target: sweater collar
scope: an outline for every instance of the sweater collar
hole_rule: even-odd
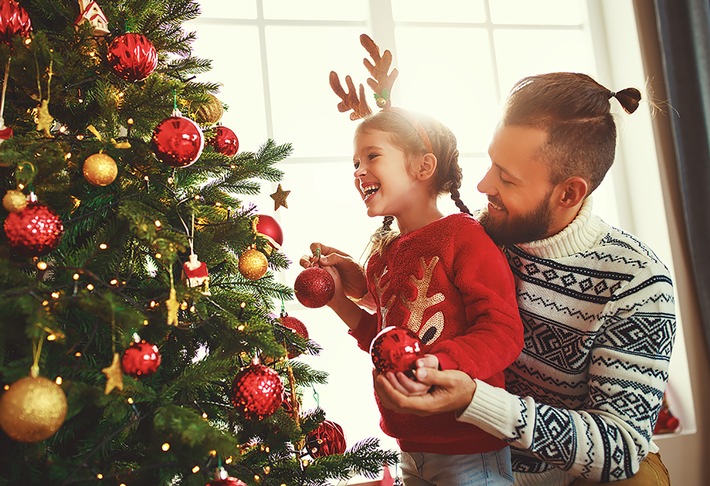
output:
[[[601,220],[592,214],[592,200],[591,196],[586,199],[574,220],[560,232],[550,237],[532,242],[515,245],[526,253],[543,258],[559,258],[566,257],[579,252],[587,250],[597,242],[601,228]]]

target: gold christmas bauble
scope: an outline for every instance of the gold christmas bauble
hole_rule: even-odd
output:
[[[5,209],[9,212],[18,212],[23,210],[27,205],[27,199],[24,193],[18,190],[8,190],[4,196],[2,200],[3,205]]]
[[[0,426],[10,438],[17,441],[30,443],[42,441],[53,435],[63,424],[67,411],[67,402],[66,397],[61,387],[54,382],[46,378],[29,376],[19,380],[10,386],[0,399]]]
[[[257,280],[261,278],[266,274],[268,266],[268,261],[266,256],[260,251],[254,248],[250,248],[243,253],[239,259],[239,263],[238,266],[240,274],[246,278],[252,280]]]
[[[223,116],[224,110],[222,102],[215,96],[208,93],[207,95],[210,100],[198,104],[194,114],[194,120],[201,125],[213,125],[219,122]]]
[[[115,179],[117,177],[118,171],[116,163],[112,157],[102,153],[98,153],[90,156],[84,161],[83,168],[83,173],[85,178],[90,184],[98,186],[105,186],[111,184]]]

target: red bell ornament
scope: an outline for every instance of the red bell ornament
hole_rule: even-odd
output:
[[[414,369],[416,360],[424,355],[419,338],[410,329],[400,328],[391,326],[385,328],[378,333],[373,340],[370,347],[370,352],[373,363],[379,373],[392,372],[405,372]]]
[[[233,381],[231,393],[231,400],[236,409],[248,420],[260,420],[273,414],[283,404],[284,386],[277,372],[266,366],[256,363],[244,369],[237,374]]]
[[[32,30],[31,21],[28,14],[24,9],[16,0],[0,0],[0,42],[10,45],[14,37],[19,36],[23,38],[27,38]]]
[[[130,82],[135,82],[143,80],[149,76],[157,67],[158,59],[157,51],[149,39],[142,34],[129,32],[116,37],[111,43],[108,49],[107,56],[107,61],[116,74],[121,78]]]
[[[268,215],[259,214],[255,218],[254,230],[256,234],[267,239],[272,247],[278,250],[283,243],[283,232],[281,227],[276,219]]]
[[[325,420],[314,430],[307,434],[306,441],[306,448],[313,458],[317,458],[337,454],[341,454],[346,451],[347,447],[345,436],[341,426],[334,422]]]
[[[182,116],[177,111],[172,116],[162,121],[154,130],[152,136],[152,147],[157,158],[164,163],[173,167],[187,167],[198,160],[204,147],[204,137],[200,128],[194,121]]]
[[[161,356],[157,347],[153,344],[148,343],[144,340],[139,342],[132,342],[130,346],[124,352],[121,363],[125,373],[131,376],[135,377],[151,375],[156,372],[161,362]]]
[[[39,256],[49,253],[58,247],[64,228],[60,218],[50,207],[37,203],[29,203],[22,211],[10,213],[3,224],[9,245],[17,252],[27,256]]]
[[[298,301],[303,305],[310,308],[318,308],[324,306],[332,299],[335,294],[335,283],[332,276],[324,269],[320,267],[314,266],[305,269],[298,275],[294,283],[294,291]]]
[[[233,156],[237,154],[239,146],[239,141],[235,133],[230,129],[224,126],[218,126],[215,131],[215,135],[212,141],[212,145],[218,153],[228,156]]]

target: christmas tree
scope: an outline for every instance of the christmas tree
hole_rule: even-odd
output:
[[[122,484],[127,485],[325,484],[357,474],[373,477],[397,456],[370,439],[347,445],[338,424],[327,420],[323,409],[301,410],[302,390],[326,380],[326,374],[298,361],[299,354],[319,352],[301,321],[283,312],[283,303],[294,291],[274,278],[291,263],[279,250],[282,233],[275,219],[258,211],[248,198],[260,191],[260,181],[279,182],[283,174],[276,165],[291,153],[291,146],[268,140],[255,152],[240,151],[236,133],[219,123],[224,107],[216,96],[220,85],[195,79],[210,70],[210,62],[191,55],[192,35],[182,25],[199,14],[199,5],[193,0],[127,0],[112,2],[61,0],[0,0],[0,60],[4,68],[0,112],[0,172],[3,182],[3,244],[0,248],[0,379],[5,387],[0,400],[0,485]]]

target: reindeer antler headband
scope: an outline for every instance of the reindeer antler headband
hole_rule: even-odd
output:
[[[392,107],[390,98],[392,87],[398,75],[398,70],[394,67],[390,72],[390,67],[392,63],[392,53],[386,49],[381,56],[378,45],[366,34],[361,34],[360,42],[370,55],[373,62],[364,57],[363,62],[372,78],[367,79],[367,83],[374,92],[377,106],[384,111],[396,112],[408,121],[417,131],[428,152],[433,152],[432,145],[426,132],[419,122],[407,112],[401,109]],[[371,116],[372,112],[366,101],[363,84],[359,84],[359,90],[356,89],[350,76],[346,75],[345,80],[348,91],[344,90],[337,74],[331,70],[329,78],[331,87],[335,93],[342,101],[336,106],[341,113],[351,110],[350,119],[355,120]]]

